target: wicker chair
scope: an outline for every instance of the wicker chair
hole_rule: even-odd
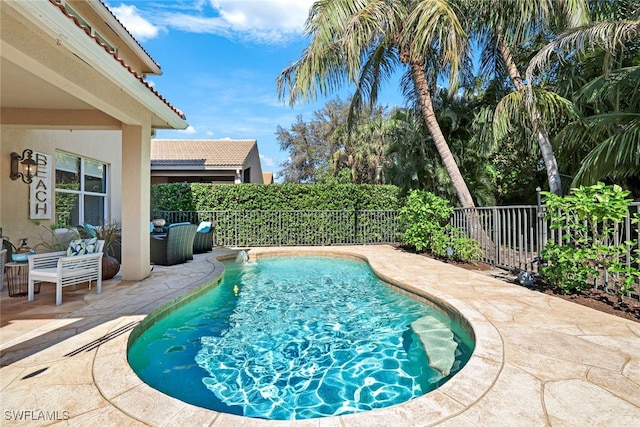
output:
[[[162,236],[156,235],[151,235],[150,244],[151,263],[163,265],[173,265],[183,263],[189,260],[193,259],[193,247],[196,231],[196,225],[188,223],[177,223],[169,226],[166,235]]]
[[[0,289],[1,291],[4,287],[4,276],[5,262],[5,258],[7,255],[7,251],[6,249],[2,249],[1,251],[0,249]]]
[[[202,253],[207,252],[212,250],[213,246],[213,226],[211,222],[201,222],[197,230],[194,241],[193,250],[194,253]]]

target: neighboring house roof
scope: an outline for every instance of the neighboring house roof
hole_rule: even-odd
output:
[[[214,140],[185,140],[153,139],[151,143],[151,168],[182,167],[205,168],[224,167],[242,167],[252,149],[257,145],[256,139],[246,140],[232,140],[228,139]]]
[[[273,172],[264,172],[262,173],[263,177],[263,183],[266,184],[273,184],[274,182]]]
[[[64,4],[56,2],[56,0],[49,0],[50,3],[55,6],[66,16],[71,20],[99,45],[138,80],[169,107],[174,112],[185,121],[186,117],[183,112],[172,105],[145,80],[144,76],[137,72],[121,58],[117,54],[117,52],[111,52],[108,46],[103,43],[95,36],[91,34],[91,30],[80,23],[78,18],[68,13],[65,8]],[[110,14],[115,17],[105,4],[100,0],[100,4],[105,7]],[[130,35],[130,34],[125,27],[125,31]],[[147,56],[151,59],[149,55],[144,51]]]

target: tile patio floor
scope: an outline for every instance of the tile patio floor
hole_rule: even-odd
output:
[[[353,415],[291,422],[248,419],[191,406],[153,390],[137,378],[126,362],[126,343],[132,327],[153,310],[221,274],[222,266],[215,257],[234,253],[220,248],[179,266],[153,268],[150,277],[140,282],[104,281],[101,296],[83,287],[65,292],[62,306],[55,306],[54,287],[45,285],[32,304],[24,298],[8,298],[7,287],[0,293],[0,396],[2,425],[58,425],[121,426],[149,425],[274,426],[364,427],[381,426],[640,426],[640,324],[522,288],[495,278],[383,246],[292,248],[252,248],[249,253],[253,259],[270,253],[305,253],[350,254],[365,258],[380,276],[413,292],[425,293],[446,301],[467,319],[477,337],[476,351],[465,368],[441,388],[409,402],[384,409]]]

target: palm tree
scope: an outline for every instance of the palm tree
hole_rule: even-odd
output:
[[[527,85],[523,80],[513,55],[513,48],[523,46],[531,41],[532,37],[548,30],[552,24],[574,26],[586,22],[588,9],[585,0],[526,0],[506,2],[502,0],[473,0],[464,2],[470,18],[469,26],[478,36],[484,46],[483,55],[483,69],[494,72],[499,58],[501,70],[507,74],[516,90],[503,105],[510,109],[519,106],[524,109],[528,118],[529,125],[540,149],[547,172],[550,192],[562,194],[561,178],[557,162],[541,110],[531,96],[527,96]],[[562,102],[557,97],[547,93],[547,100]],[[497,127],[500,126],[498,113],[495,118]]]
[[[370,106],[375,104],[380,84],[391,76],[398,66],[405,65],[408,69],[405,81],[411,81],[416,94],[422,114],[444,166],[456,191],[461,206],[469,209],[476,206],[437,121],[431,97],[432,88],[436,88],[436,78],[443,71],[449,71],[451,91],[455,89],[460,64],[465,58],[467,39],[454,10],[448,2],[440,0],[372,0],[364,2],[353,0],[318,0],[312,6],[305,30],[311,37],[310,43],[298,60],[283,70],[277,80],[279,96],[282,100],[287,90],[291,106],[300,100],[314,100],[319,94],[326,95],[349,83],[357,85],[352,101],[352,112],[359,110],[366,100]]]
[[[563,139],[572,152],[585,146],[589,148],[571,185],[592,184],[603,178],[622,179],[640,176],[640,64],[640,0],[621,0],[616,2],[593,2],[592,13],[596,20],[587,25],[566,31],[538,52],[531,61],[526,73],[527,80],[534,81],[535,73],[547,67],[554,54],[563,55],[580,63],[588,63],[591,71],[600,66],[599,73],[592,74],[576,92],[569,95],[582,113],[581,119],[571,122],[562,132]]]

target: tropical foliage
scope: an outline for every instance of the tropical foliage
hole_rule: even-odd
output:
[[[583,186],[573,189],[571,193],[563,198],[551,193],[545,193],[546,217],[550,221],[551,229],[559,231],[560,241],[549,241],[541,254],[544,261],[541,271],[546,280],[558,287],[565,293],[578,292],[599,282],[603,283],[602,275],[609,274],[609,281],[615,283],[613,287],[621,296],[634,291],[633,287],[640,277],[638,270],[625,262],[626,254],[631,253],[631,248],[639,246],[637,241],[619,241],[615,235],[621,231],[621,223],[629,214],[630,199],[628,191],[624,191],[618,185],[608,186],[601,182],[591,186]]]
[[[571,103],[577,114],[558,134],[557,141],[568,169],[574,176],[573,185],[594,183],[598,180],[607,180],[637,189],[640,172],[640,0],[621,0],[613,2],[594,1],[590,2],[592,21],[586,25],[569,30],[559,35],[533,58],[527,71],[527,79],[539,81],[539,85],[549,84]],[[549,75],[556,77],[547,83]]]
[[[306,26],[311,42],[298,61],[284,69],[278,80],[279,94],[294,103],[327,95],[349,84],[354,90],[348,110],[345,103],[330,118],[324,110],[318,117],[333,121],[328,133],[315,131],[315,123],[299,120],[280,146],[291,154],[289,167],[301,171],[300,178],[287,169],[288,182],[356,182],[397,184],[404,192],[423,188],[457,204],[530,203],[534,201],[536,186],[558,194],[566,193],[572,186],[591,185],[600,180],[630,190],[632,196],[640,198],[640,0],[601,1],[597,0],[526,1],[472,0],[377,1],[316,1]],[[375,106],[380,85],[399,70],[405,72],[401,85],[408,105],[383,111]],[[309,148],[308,161],[296,154],[311,142],[319,157]],[[480,55],[479,65],[469,60]]]
[[[449,220],[454,209],[449,202],[427,191],[413,190],[407,196],[406,203],[400,210],[398,219],[402,242],[404,246],[411,248],[418,252],[423,252],[427,251],[439,257],[472,263],[479,261],[481,252],[477,241],[462,236],[459,230],[449,224]]]
[[[355,84],[356,89],[351,104],[351,118],[365,105],[374,106],[380,85],[401,67],[405,70],[404,84],[405,94],[414,94],[428,130],[462,206],[471,207],[475,205],[467,186],[439,125],[432,101],[433,89],[437,87],[437,78],[447,72],[452,93],[457,86],[458,71],[466,59],[466,37],[454,9],[445,1],[374,0],[365,2],[353,0],[318,0],[312,6],[305,30],[310,37],[310,43],[298,60],[283,70],[278,79],[280,98],[285,98],[287,91],[292,105],[301,100],[312,100],[335,91],[348,83]]]

